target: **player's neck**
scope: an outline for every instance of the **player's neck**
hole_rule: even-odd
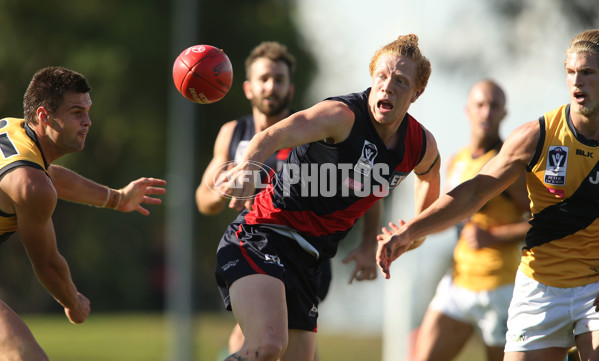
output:
[[[31,128],[36,134],[37,139],[42,152],[47,163],[49,164],[66,154],[65,152],[61,152],[55,145],[48,135],[44,131],[44,130],[39,123],[36,125],[32,125]]]
[[[572,122],[578,133],[588,139],[592,140],[599,141],[599,113],[596,113],[590,116],[583,115],[578,113],[576,113],[571,110],[570,117],[571,115]]]

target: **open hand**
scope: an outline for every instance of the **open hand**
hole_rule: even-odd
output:
[[[355,280],[359,281],[368,280],[373,280],[377,278],[377,271],[376,258],[374,253],[368,249],[364,249],[363,247],[358,247],[351,252],[342,261],[342,263],[347,264],[352,261],[356,261],[356,264],[349,281],[349,285]]]
[[[141,205],[144,204],[161,204],[163,200],[151,196],[151,195],[164,194],[167,190],[163,187],[166,185],[166,181],[161,179],[144,177],[133,181],[119,191],[121,194],[121,198],[116,209],[122,212],[127,212],[136,211],[146,216],[151,213]]]

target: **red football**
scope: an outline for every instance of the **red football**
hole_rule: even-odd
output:
[[[213,103],[223,98],[227,93],[232,85],[233,77],[233,72],[231,63],[228,57],[221,49],[208,45],[195,45],[184,50],[176,59],[173,66],[173,79],[178,91],[186,98],[196,103],[203,104]]]

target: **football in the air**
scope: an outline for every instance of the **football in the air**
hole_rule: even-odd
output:
[[[233,78],[233,72],[231,63],[228,57],[221,49],[208,45],[195,45],[184,50],[176,59],[173,66],[173,78],[176,88],[184,97],[193,102],[201,104],[207,104],[216,102],[222,99],[228,92],[232,84]]]

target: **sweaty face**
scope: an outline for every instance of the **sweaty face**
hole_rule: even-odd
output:
[[[389,124],[402,120],[411,103],[415,101],[418,97],[417,89],[415,89],[415,82],[417,71],[417,66],[415,62],[407,57],[389,54],[382,54],[378,59],[372,75],[372,89],[369,98],[369,107],[372,116],[377,123],[382,124]]]
[[[83,149],[85,144],[85,140],[91,124],[89,113],[92,103],[89,93],[81,93],[69,92],[64,95],[62,103],[55,112],[49,115],[49,125],[48,133],[57,148],[57,151],[63,154],[79,151]]]
[[[571,105],[573,112],[587,117],[594,116],[599,116],[599,56],[584,52],[570,54],[567,56],[565,66],[567,79],[567,83],[570,95]]]
[[[266,58],[259,58],[251,64],[248,82],[250,87],[246,92],[246,96],[250,101],[253,107],[257,108],[260,112],[268,116],[272,116],[277,115],[283,112],[288,108],[292,95],[291,91],[290,72],[286,63],[282,62],[275,62]]]
[[[502,91],[491,83],[483,82],[475,85],[470,91],[466,107],[466,112],[471,124],[472,133],[475,139],[480,140],[494,140],[499,138],[499,127],[501,120],[506,116],[505,103],[506,99]]]

